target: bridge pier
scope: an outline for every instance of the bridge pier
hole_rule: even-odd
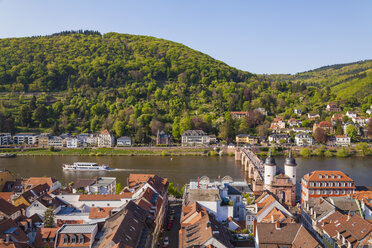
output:
[[[242,153],[239,148],[236,148],[235,151],[235,161],[240,161],[242,156]]]

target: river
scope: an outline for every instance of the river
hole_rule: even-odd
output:
[[[167,177],[170,181],[181,186],[190,180],[205,175],[212,179],[228,175],[236,179],[241,179],[245,177],[244,171],[239,161],[237,163],[233,157],[178,156],[172,157],[167,156],[163,157],[159,156],[104,156],[100,157],[84,156],[18,156],[15,158],[4,158],[0,159],[0,170],[7,169],[14,173],[16,177],[45,176],[51,176],[56,178],[63,184],[67,184],[79,178],[92,178],[96,176],[111,176],[116,177],[118,182],[126,186],[127,176],[131,173],[156,174],[163,177]],[[362,158],[352,157],[354,158],[297,158],[297,181],[299,182],[302,176],[307,173],[314,170],[340,170],[346,173],[355,181],[356,185],[372,185],[372,157]],[[112,171],[96,172],[67,172],[62,170],[61,165],[64,163],[72,163],[77,161],[84,162],[96,162],[100,164],[107,164],[116,169]],[[275,161],[282,168],[285,158],[279,156]]]

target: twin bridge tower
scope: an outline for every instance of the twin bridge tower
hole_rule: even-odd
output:
[[[289,155],[285,162],[284,166],[285,170],[283,174],[277,166],[275,160],[271,155],[271,150],[265,161],[260,160],[252,150],[243,148],[236,148],[235,153],[235,161],[239,160],[244,167],[244,171],[248,172],[248,177],[251,182],[251,187],[254,192],[262,192],[266,189],[276,195],[281,203],[290,206],[295,206],[296,202],[296,167],[297,165],[295,160],[292,156],[292,152],[290,151]]]

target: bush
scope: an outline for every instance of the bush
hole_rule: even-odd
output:
[[[50,146],[49,149],[49,151],[54,152],[55,150],[54,146]]]
[[[102,156],[104,154],[100,152],[98,152],[94,155],[98,156]]]
[[[320,156],[320,157],[324,156],[324,150],[320,148],[316,149],[313,151],[313,153],[315,156]]]
[[[309,149],[307,148],[302,148],[300,152],[300,155],[303,157],[310,157],[311,155],[311,153]]]
[[[89,155],[90,156],[95,156],[95,153],[94,152],[90,152]]]
[[[161,156],[169,156],[169,153],[165,152],[167,151],[162,151],[161,154]]]
[[[210,156],[218,156],[218,152],[214,151],[211,151],[207,154]]]
[[[234,152],[230,152],[229,154],[228,152],[228,156],[235,156],[235,153]]]
[[[342,148],[338,150],[336,154],[337,157],[348,157],[350,155],[349,150],[345,148]]]
[[[333,157],[334,155],[330,150],[326,150],[324,153],[324,156],[327,157]]]
[[[361,156],[366,156],[370,154],[371,154],[371,149],[369,147],[368,143],[364,142],[362,142],[360,143],[355,146],[356,150],[360,153]]]

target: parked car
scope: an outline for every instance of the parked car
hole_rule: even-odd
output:
[[[165,237],[163,244],[165,248],[166,247],[169,245],[169,241],[168,237]]]
[[[173,221],[171,220],[170,219],[167,226],[167,230],[170,230],[172,227]]]

